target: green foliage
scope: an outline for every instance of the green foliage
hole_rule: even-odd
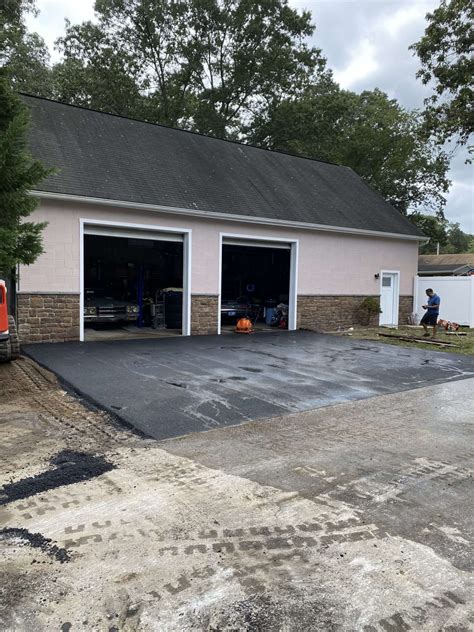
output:
[[[441,144],[452,138],[465,145],[472,133],[474,120],[472,106],[474,99],[472,80],[474,72],[474,60],[472,56],[473,23],[472,0],[441,0],[440,6],[427,16],[428,24],[423,37],[411,47],[419,57],[422,67],[417,75],[423,83],[433,85],[433,94],[426,101],[425,119],[428,132],[434,135]]]
[[[382,313],[378,299],[374,297],[365,297],[362,301],[359,307],[363,310],[367,311],[369,314],[373,314]]]
[[[441,248],[447,245],[448,239],[447,228],[448,224],[446,220],[438,218],[434,216],[426,215],[419,213],[413,213],[408,218],[429,238],[429,242],[420,246],[420,254],[437,254],[438,243]]]
[[[318,49],[308,47],[303,40],[314,32],[309,12],[299,13],[288,6],[287,0],[196,0],[170,2],[166,0],[96,0],[97,24],[68,25],[65,36],[57,41],[65,59],[55,70],[57,95],[61,99],[167,124],[187,127],[222,138],[239,136],[243,124],[272,103],[299,92],[314,74],[324,72],[325,61]]]
[[[351,167],[372,187],[378,191],[402,213],[427,208],[443,217],[444,195],[450,186],[446,176],[448,166],[448,156],[422,133],[422,123],[418,114],[406,110],[380,90],[366,91],[360,94],[342,90],[330,78],[324,77],[320,82],[314,84],[298,99],[287,99],[277,104],[267,116],[260,116],[248,137],[251,141],[269,148],[297,153]]]
[[[462,231],[460,227],[459,223],[454,223],[449,225],[447,236],[447,242],[446,247],[441,251],[444,253],[450,253],[454,254],[459,253],[465,253],[469,251],[470,243],[470,236]]]
[[[53,68],[53,79],[56,98],[62,101],[116,114],[138,118],[146,118],[143,106],[144,97],[140,93],[137,78],[137,67],[126,51],[117,47],[101,27],[90,22],[75,26],[66,21],[66,35],[57,42],[64,55],[64,60]]]
[[[44,96],[51,96],[52,92],[51,73],[49,66],[49,52],[43,39],[37,33],[28,33],[25,26],[24,17],[27,12],[35,12],[35,5],[34,0],[5,0],[0,6],[0,66],[4,68],[14,89]]]
[[[378,298],[372,297],[367,297],[362,300],[357,309],[357,315],[360,320],[361,324],[365,325],[369,325],[372,315],[383,313],[380,307],[380,302]]]
[[[465,253],[470,252],[470,247],[474,245],[472,242],[472,236],[462,231],[459,223],[448,223],[446,220],[431,216],[415,213],[408,217],[429,239],[429,242],[420,247],[420,254],[437,254],[438,244],[440,254],[448,254]]]
[[[26,136],[29,120],[29,112],[9,86],[9,80],[6,70],[1,68],[0,73],[0,268],[4,273],[8,273],[15,268],[17,264],[32,264],[43,251],[41,233],[46,224],[25,221],[37,205],[37,201],[28,192],[40,181],[50,173],[40,162],[31,158],[26,149]]]

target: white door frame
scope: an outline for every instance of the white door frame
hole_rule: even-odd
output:
[[[394,322],[389,324],[392,324],[398,326],[399,318],[399,306],[400,284],[400,270],[387,270],[385,269],[380,271],[379,293],[380,297],[382,293],[382,287],[383,275],[386,274],[394,275],[394,285],[392,289],[393,293],[393,312]],[[382,317],[382,314],[379,314],[379,326],[381,325],[380,321]]]
[[[257,235],[240,234],[221,232],[219,235],[219,242],[218,299],[218,314],[217,333],[221,335],[221,311],[222,289],[222,264],[223,242],[225,238],[233,238],[251,242],[254,241],[263,241],[290,244],[290,272],[289,295],[288,330],[296,330],[297,326],[297,301],[298,273],[299,239],[279,238]],[[247,245],[252,246],[252,242]]]
[[[179,234],[183,236],[183,313],[182,336],[189,336],[191,332],[191,272],[192,250],[192,230],[183,228],[123,222],[84,218],[80,218],[80,310],[80,341],[84,342],[84,230],[86,225],[122,228],[152,232],[163,232]]]

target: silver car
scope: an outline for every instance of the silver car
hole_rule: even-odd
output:
[[[139,312],[139,308],[137,304],[108,296],[106,290],[96,289],[86,289],[85,293],[84,310],[84,321],[87,323],[96,323],[119,322],[123,321],[128,322],[137,320]]]

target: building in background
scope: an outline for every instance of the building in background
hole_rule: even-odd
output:
[[[474,253],[465,253],[461,254],[422,255],[418,257],[418,272],[419,276],[465,276],[474,274]]]

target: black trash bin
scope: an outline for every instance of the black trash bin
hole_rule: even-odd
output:
[[[174,291],[164,292],[164,316],[166,329],[182,329],[183,292]]]

